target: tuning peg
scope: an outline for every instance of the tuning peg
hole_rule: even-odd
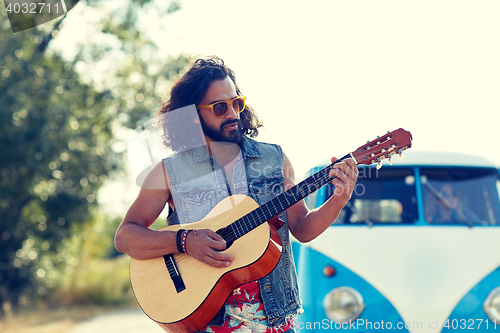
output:
[[[398,155],[397,159],[398,157],[398,161],[399,160],[403,159],[404,157],[401,151]]]
[[[392,162],[391,157],[388,157],[389,165],[392,165]]]
[[[382,162],[380,161],[378,161],[376,169],[379,170],[380,170],[382,166]]]

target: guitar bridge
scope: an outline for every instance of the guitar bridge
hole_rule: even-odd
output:
[[[177,293],[179,293],[186,289],[185,285],[181,276],[179,273],[178,269],[173,256],[172,254],[168,254],[163,256],[165,264],[176,289]]]

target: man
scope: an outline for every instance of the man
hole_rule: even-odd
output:
[[[123,252],[136,259],[147,259],[173,253],[184,252],[205,264],[220,268],[229,266],[234,258],[223,251],[226,247],[224,239],[209,228],[183,234],[181,247],[176,232],[147,229],[157,218],[167,203],[176,210],[169,223],[191,223],[204,216],[216,204],[227,195],[236,193],[249,195],[261,205],[296,183],[292,165],[279,146],[257,142],[249,138],[258,134],[259,123],[252,108],[248,106],[235,81],[234,73],[217,57],[195,60],[176,82],[171,91],[170,100],[163,105],[158,114],[163,115],[195,103],[197,111],[194,121],[201,124],[206,145],[180,152],[158,164],[149,174],[137,198],[128,211],[116,233],[115,244],[118,251]],[[279,230],[283,251],[279,263],[269,275],[255,282],[245,284],[234,290],[219,313],[203,330],[209,332],[233,332],[239,329],[267,332],[293,332],[294,316],[302,311],[289,237],[289,231],[298,241],[307,242],[315,238],[331,225],[351,196],[358,174],[355,163],[351,158],[336,164],[330,172],[335,189],[334,195],[320,208],[309,211],[303,200],[293,205],[280,215],[285,222]],[[181,151],[182,143],[176,144],[166,122],[165,143],[175,151]],[[153,184],[168,183],[164,188],[158,189]],[[213,171],[213,178],[207,170]]]

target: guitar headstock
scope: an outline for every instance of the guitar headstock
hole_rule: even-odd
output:
[[[369,165],[374,163],[378,164],[377,168],[381,168],[381,160],[388,159],[391,165],[391,156],[398,154],[398,158],[402,158],[402,152],[411,147],[412,136],[410,132],[400,128],[395,130],[366,143],[351,153],[357,164],[362,164]]]

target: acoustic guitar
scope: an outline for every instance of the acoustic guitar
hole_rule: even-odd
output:
[[[150,259],[142,260],[131,259],[130,268],[130,279],[135,296],[142,310],[168,332],[194,332],[205,327],[216,314],[234,289],[242,284],[260,279],[272,271],[280,259],[281,245],[276,229],[280,227],[276,217],[280,213],[331,181],[329,172],[335,163],[350,157],[358,164],[370,165],[377,162],[380,168],[382,160],[389,159],[397,153],[400,157],[403,150],[410,148],[412,138],[411,133],[400,128],[367,143],[260,206],[250,197],[243,195],[236,195],[226,198],[216,205],[206,217],[196,223],[168,226],[159,230],[176,231],[180,229],[210,229],[221,235],[227,241],[228,247],[224,252],[232,255],[235,259],[228,268],[215,268],[198,261],[187,254],[176,253]]]

